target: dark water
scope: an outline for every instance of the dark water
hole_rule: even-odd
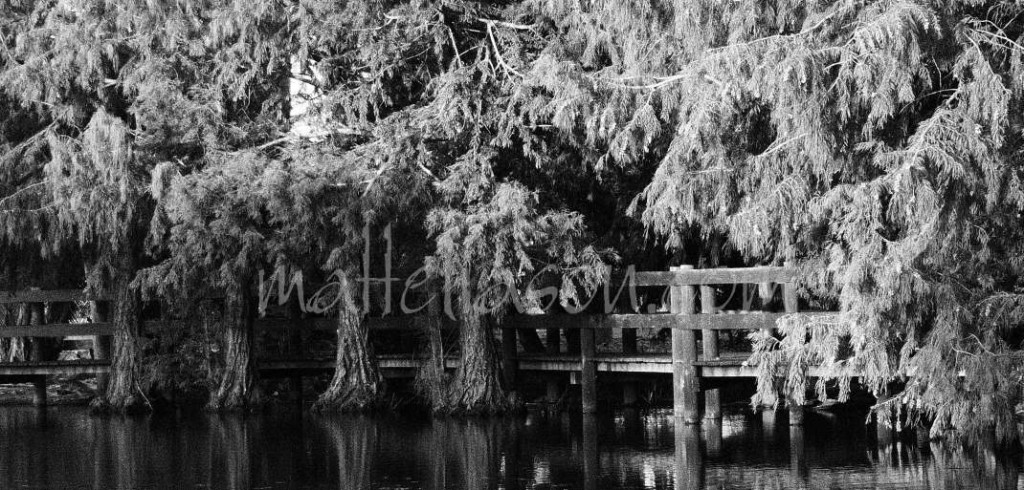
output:
[[[456,489],[643,488],[778,489],[801,488],[842,489],[891,489],[1024,488],[1019,475],[1019,457],[990,449],[949,451],[933,443],[920,448],[911,441],[879,445],[866,433],[862,417],[809,416],[805,429],[790,429],[785,423],[751,415],[728,416],[720,426],[676,427],[669,411],[640,414],[628,411],[597,417],[534,414],[514,419],[472,420],[384,417],[316,417],[291,411],[244,418],[197,415],[186,417],[157,416],[135,419],[89,417],[84,409],[0,407],[0,489],[188,489],[195,488],[240,489]]]

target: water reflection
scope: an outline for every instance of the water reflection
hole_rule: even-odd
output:
[[[183,488],[244,489],[518,489],[596,489],[619,488],[669,489],[912,488],[916,489],[1017,488],[1021,481],[1019,458],[990,444],[975,449],[951,448],[933,443],[920,446],[912,435],[894,434],[891,440],[876,441],[875,430],[865,427],[863,416],[808,416],[804,427],[791,427],[776,414],[727,416],[719,423],[691,426],[676,424],[669,411],[647,413],[632,409],[609,415],[587,416],[539,412],[515,419],[451,419],[349,416],[309,416],[297,411],[244,417],[197,414],[188,417],[94,418],[81,409],[1,407],[0,418],[0,488],[56,489],[60,488],[129,489]]]

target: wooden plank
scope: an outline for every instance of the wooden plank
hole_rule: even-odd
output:
[[[545,328],[551,325],[572,329],[585,328],[637,328],[693,330],[749,330],[774,328],[777,320],[783,317],[786,313],[766,313],[753,312],[732,315],[672,314],[561,315],[524,315],[511,318],[502,328]],[[0,327],[0,338],[26,337],[113,336],[113,325],[108,322],[98,323],[55,324]],[[296,320],[280,318],[256,320],[256,326],[260,329],[288,329],[299,328],[326,331],[332,331],[337,327],[333,318],[319,318]],[[371,329],[380,330],[414,329],[421,317],[388,317],[369,319]],[[142,322],[147,331],[175,328],[187,328],[190,322],[183,320],[150,320]],[[831,316],[835,314],[830,312],[803,312],[796,315],[810,318]]]
[[[675,271],[645,271],[636,273],[636,286],[692,286],[724,284],[760,283],[767,282],[786,283],[795,281],[798,272],[795,268],[781,267],[759,266],[760,267],[704,269],[694,269]]]
[[[23,303],[56,302],[66,302],[83,301],[91,299],[98,300],[103,300],[108,298],[95,296],[86,295],[83,290],[25,290],[21,291],[0,291],[0,304]]]
[[[337,327],[337,320],[332,317],[319,317],[315,318],[296,319],[280,318],[261,318],[256,320],[256,328],[266,330],[282,330],[300,328],[321,331],[334,331]],[[407,329],[412,330],[419,327],[422,316],[393,316],[389,317],[374,317],[366,319],[371,330],[396,330]]]
[[[573,329],[584,328],[637,328],[660,329],[666,328],[686,330],[752,330],[764,328],[774,328],[777,320],[787,315],[783,313],[751,312],[727,315],[683,314],[624,314],[602,315],[526,315],[511,317],[507,320],[507,326],[513,328],[548,328],[557,324],[557,328]],[[806,312],[797,314],[805,317],[830,316],[836,314],[831,312]]]
[[[0,327],[0,338],[21,337],[58,337],[81,336],[103,336],[112,335],[112,325],[109,323],[80,323],[76,324],[55,324],[12,326]]]
[[[110,371],[109,361],[85,360],[70,361],[26,362],[0,364],[0,376],[58,375],[97,374],[106,373]]]

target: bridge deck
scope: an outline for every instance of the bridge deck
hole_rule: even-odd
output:
[[[109,360],[80,360],[35,362],[0,363],[0,377],[18,377],[22,376],[100,374],[110,372]],[[626,355],[618,354],[597,354],[596,359],[598,372],[614,373],[661,374],[672,374],[672,356],[666,353]],[[753,368],[743,366],[750,353],[723,353],[717,360],[706,360],[699,358],[695,365],[699,367],[702,377],[751,377],[755,375]],[[579,372],[581,364],[580,357],[575,355],[541,355],[521,354],[518,359],[519,371],[550,372]],[[334,359],[291,358],[287,359],[267,359],[259,361],[260,369],[270,375],[285,375],[291,372],[331,371],[334,365]],[[421,367],[426,360],[406,355],[382,355],[377,357],[381,368],[390,377],[402,377]],[[453,369],[458,366],[458,358],[448,358],[445,362],[447,368]]]

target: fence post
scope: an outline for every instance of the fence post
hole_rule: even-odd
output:
[[[697,424],[700,420],[699,415],[698,397],[699,381],[694,363],[696,359],[696,342],[695,333],[692,329],[672,328],[673,385],[674,407],[674,416],[682,419],[685,424]],[[678,315],[690,315],[694,314],[695,287],[691,285],[671,286],[671,313]],[[673,272],[693,269],[688,265],[669,268]]]
[[[795,285],[791,282],[787,282],[783,284],[783,299],[785,312],[788,314],[793,314],[798,312],[797,294]],[[798,403],[795,397],[791,393],[787,395],[787,403],[789,411],[789,424],[792,426],[798,426],[803,425],[804,419],[804,407]],[[788,269],[794,266],[792,262],[788,261],[783,266]],[[806,386],[803,383],[795,389],[802,390],[806,390]]]
[[[35,362],[50,360],[47,345],[51,340],[43,337],[29,337],[29,347],[26,357],[30,360]],[[28,311],[29,325],[37,326],[45,324],[45,303],[27,303]],[[28,289],[34,291],[39,291],[40,288],[34,287]]]
[[[46,345],[51,340],[41,337],[30,337],[30,349],[28,353],[28,358],[32,361],[36,362],[49,360],[49,353]],[[40,407],[47,405],[47,375],[36,376],[33,382],[33,405]],[[44,303],[28,303],[30,325],[37,326],[45,324],[45,307]],[[30,288],[37,291],[40,288]]]
[[[702,332],[702,345],[704,361],[719,359],[718,338],[718,332],[711,329],[704,329]],[[709,389],[704,392],[705,396],[705,409],[704,418],[710,420],[717,420],[722,418],[720,399],[720,393],[719,389]],[[711,286],[701,286],[701,314],[706,314],[710,315],[716,313],[715,296],[715,289]]]
[[[580,330],[581,374],[582,408],[583,413],[590,414],[597,412],[596,362],[595,357],[596,351],[595,332],[592,324],[584,325]]]

